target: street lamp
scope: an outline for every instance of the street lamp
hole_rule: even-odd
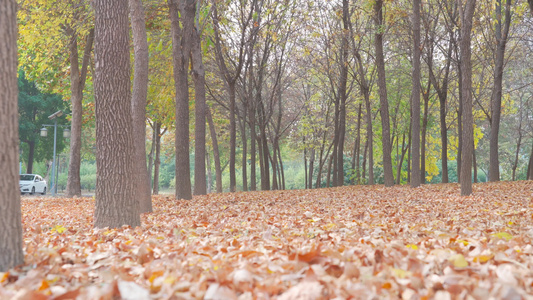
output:
[[[57,129],[57,118],[62,116],[63,112],[61,110],[56,112],[48,117],[50,120],[54,120],[54,125],[43,124],[43,128],[40,129],[40,133],[41,137],[46,137],[48,131],[46,127],[54,127],[54,133],[53,156],[52,168],[51,185],[51,192],[52,196],[55,196],[57,189],[56,166],[56,151]],[[67,127],[63,132],[63,138],[70,138],[70,131]],[[63,125],[58,125],[61,126]]]

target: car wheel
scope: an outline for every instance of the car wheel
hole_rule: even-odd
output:
[[[35,187],[32,187],[32,189],[30,193],[30,195],[34,195],[35,193]]]
[[[46,187],[44,187],[42,194],[42,195],[46,195]]]

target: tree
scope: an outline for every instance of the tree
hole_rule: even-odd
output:
[[[107,1],[103,0],[97,0],[93,2],[95,13],[95,76],[94,83],[96,107],[96,155],[97,171],[95,217],[95,227],[106,227],[115,228],[124,225],[129,225],[133,227],[140,225],[139,203],[135,195],[135,183],[132,179],[133,169],[133,146],[131,108],[129,35],[128,0]]]
[[[186,13],[191,15],[188,19],[195,24],[191,24],[192,34],[192,46],[191,50],[192,68],[192,74],[194,82],[195,92],[195,174],[194,195],[204,195],[207,193],[206,172],[206,99],[205,76],[205,68],[202,60],[201,37],[201,31],[198,18],[194,23],[197,8],[194,3],[197,1],[192,1],[193,3],[188,7],[189,9]]]
[[[412,93],[411,99],[412,103],[411,107],[411,143],[412,147],[411,151],[412,165],[411,187],[416,187],[420,186],[422,180],[421,176],[425,176],[425,174],[421,174],[420,163],[420,88],[420,58],[421,54],[420,43],[420,0],[413,0],[413,19],[412,23],[413,37],[413,54]]]
[[[474,146],[473,128],[472,81],[471,46],[472,23],[476,0],[467,0],[465,6],[461,5],[459,7],[461,23],[460,36],[460,56],[461,60],[460,67],[462,74],[462,79],[461,96],[463,113],[462,114],[462,151],[460,180],[461,190],[461,195],[465,196],[472,194],[472,165]]]
[[[147,167],[146,152],[146,112],[148,85],[149,56],[147,38],[145,23],[144,11],[141,0],[129,0],[130,15],[131,21],[135,59],[133,90],[131,102],[133,129],[134,155],[134,172],[132,176],[135,186],[135,195],[139,202],[140,213],[152,212],[152,207],[150,189],[150,180]]]
[[[16,4],[15,0],[1,0],[0,5],[0,130],[0,168],[2,172],[0,179],[0,208],[0,254],[0,271],[3,272],[23,262],[24,258],[22,246],[22,228],[20,194],[18,186],[18,143],[17,88],[17,35]]]
[[[504,58],[506,46],[508,39],[511,20],[511,4],[512,0],[507,0],[505,7],[505,18],[502,29],[502,0],[497,0],[496,3],[495,15],[496,15],[495,25],[496,47],[494,52],[495,64],[493,90],[491,100],[491,111],[492,113],[490,121],[491,125],[490,138],[489,181],[500,181],[499,163],[498,150],[499,145],[498,140],[502,107],[502,88],[504,65]]]
[[[81,156],[81,143],[83,92],[86,83],[87,73],[94,36],[94,29],[91,30],[87,36],[86,43],[82,60],[82,65],[80,71],[78,52],[78,33],[70,27],[66,27],[71,39],[69,47],[71,72],[70,73],[70,87],[72,108],[70,150],[69,168],[67,182],[67,197],[81,196],[81,180],[80,176]]]
[[[185,1],[170,0],[168,1],[171,24],[171,30],[173,50],[173,62],[174,78],[176,94],[176,130],[175,134],[176,160],[176,175],[175,193],[176,199],[184,199],[188,200],[192,199],[192,194],[190,176],[189,147],[189,101],[188,78],[189,56],[191,44],[191,31],[188,27],[192,24],[183,20],[186,14],[184,12]],[[183,27],[180,27],[180,20]]]
[[[27,164],[26,173],[33,173],[33,162],[52,159],[53,136],[49,135],[50,138],[42,138],[39,134],[43,124],[50,124],[49,116],[59,110],[68,113],[67,104],[60,95],[43,92],[38,88],[35,82],[28,81],[24,71],[19,71],[18,84],[19,137],[22,151],[27,158]],[[58,154],[62,152],[66,144],[60,133],[57,140],[57,148]],[[67,124],[65,116],[58,118],[58,124]]]
[[[388,102],[386,80],[384,55],[383,46],[383,38],[385,25],[383,19],[383,0],[376,0],[374,4],[375,38],[374,44],[375,46],[375,57],[378,76],[378,83],[380,103],[380,110],[382,129],[382,146],[383,156],[384,182],[385,186],[389,187],[394,185],[394,180],[392,168],[390,132],[390,126]]]

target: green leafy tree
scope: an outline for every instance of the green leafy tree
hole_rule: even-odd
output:
[[[44,124],[54,124],[47,117],[59,110],[64,111],[64,116],[58,119],[58,124],[67,124],[66,116],[69,112],[67,103],[63,101],[61,96],[57,94],[47,93],[41,92],[34,82],[31,82],[26,79],[24,72],[20,71],[18,80],[19,94],[19,139],[22,144],[21,148],[27,164],[26,173],[33,173],[33,162],[53,159],[53,128],[48,128],[51,133],[46,137],[40,137],[40,130]],[[62,134],[62,130],[58,128],[57,141],[57,153],[62,152],[65,147],[65,141]]]

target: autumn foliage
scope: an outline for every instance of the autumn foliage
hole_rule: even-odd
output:
[[[472,196],[460,198],[458,184],[427,185],[414,189],[404,186],[391,188],[354,186],[328,189],[221,194],[196,197],[191,201],[176,201],[170,196],[154,197],[154,212],[142,215],[142,227],[115,230],[93,229],[94,200],[90,198],[73,199],[53,198],[23,198],[22,203],[24,234],[25,264],[0,275],[0,299],[110,299],[114,297],[126,299],[263,299],[273,297],[279,299],[380,298],[427,299],[519,299],[533,293],[533,181],[475,184]]]

